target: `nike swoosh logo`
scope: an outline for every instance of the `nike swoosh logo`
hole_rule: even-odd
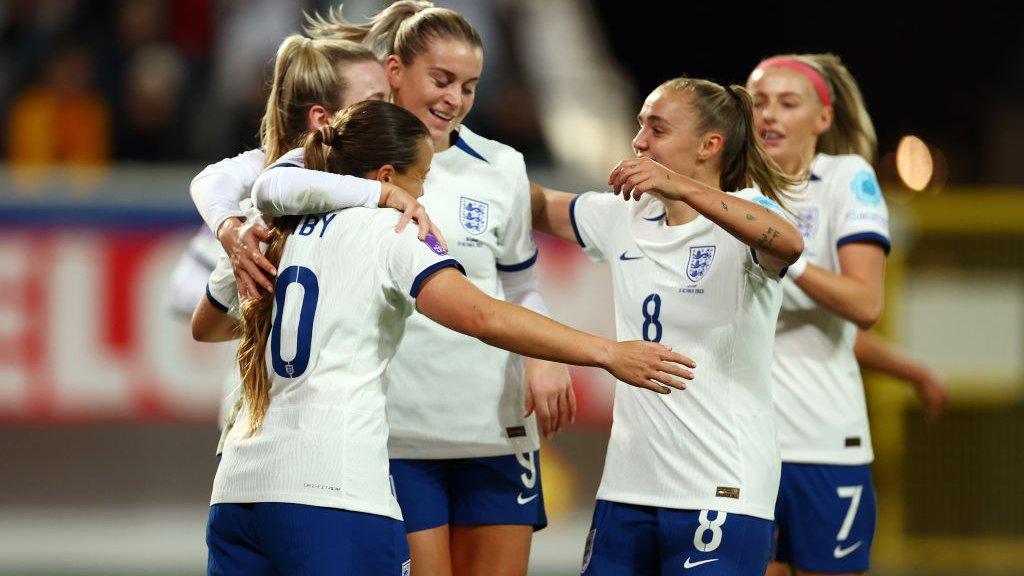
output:
[[[833,551],[833,555],[835,559],[840,559],[846,557],[854,551],[861,546],[862,542],[858,541],[853,545],[847,548],[842,548],[838,543]]]
[[[688,569],[699,566],[705,564],[717,561],[718,559],[716,558],[694,562],[692,562],[688,556],[683,565],[684,569]]]
[[[624,251],[620,256],[619,259],[623,261],[633,260],[640,259],[644,258],[644,256],[629,256],[627,255],[628,251]]]
[[[530,502],[538,497],[538,493],[528,497],[524,497],[522,493],[519,493],[517,497],[517,503],[520,505],[524,505]]]
[[[648,221],[655,222],[660,220],[666,217],[667,213],[663,213],[663,214],[653,217],[644,217],[644,219]]]

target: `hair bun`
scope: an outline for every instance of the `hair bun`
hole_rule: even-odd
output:
[[[319,131],[322,143],[327,146],[333,146],[338,132],[332,124],[326,124],[320,127]]]

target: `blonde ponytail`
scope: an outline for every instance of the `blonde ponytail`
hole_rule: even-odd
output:
[[[431,42],[438,39],[454,39],[463,41],[476,48],[482,48],[482,40],[473,26],[459,13],[448,9],[435,7],[432,2],[412,0],[400,0],[383,9],[364,24],[353,24],[344,18],[341,5],[330,9],[325,17],[317,13],[306,15],[307,26],[304,31],[312,38],[339,38],[360,43],[368,47],[382,60],[394,54],[407,64],[411,64],[415,57],[427,51]]]
[[[336,112],[344,101],[348,89],[338,67],[353,63],[377,60],[371,51],[356,43],[339,39],[325,38],[311,39],[298,35],[291,35],[282,42],[277,52],[271,88],[260,129],[260,141],[269,165],[290,149],[298,146],[301,136],[308,130],[307,119],[309,109],[316,105],[323,106],[330,115]]]
[[[248,410],[249,416],[247,435],[255,435],[262,425],[270,403],[270,379],[268,367],[265,358],[265,351],[272,324],[273,293],[261,292],[259,296],[246,300],[241,306],[241,336],[237,356],[242,379],[242,398]],[[275,220],[271,228],[272,237],[265,254],[268,261],[276,267],[280,262],[287,238],[297,225],[300,217],[296,216],[287,216]]]

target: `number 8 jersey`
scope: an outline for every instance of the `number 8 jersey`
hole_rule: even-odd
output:
[[[749,247],[703,216],[678,226],[667,226],[663,203],[648,195],[634,203],[613,195],[590,192],[573,199],[570,212],[577,240],[594,261],[607,260],[611,267],[618,339],[659,341],[696,361],[695,379],[684,390],[661,396],[617,382],[611,436],[597,499],[616,502],[688,510],[719,510],[773,520],[780,470],[770,384],[774,332],[782,295],[779,277],[762,269]],[[779,209],[776,205],[752,189],[737,192],[737,196]]]
[[[406,318],[413,312],[415,299],[424,280],[442,267],[459,266],[430,235],[425,243],[418,240],[414,225],[397,234],[393,231],[400,216],[396,211],[350,208],[335,213],[304,216],[284,247],[274,293],[273,321],[266,350],[266,368],[271,378],[270,405],[261,430],[251,437],[247,433],[248,411],[244,407],[227,438],[214,483],[211,503],[283,502],[337,508],[402,519],[389,479],[388,440],[383,374],[403,335]],[[219,265],[208,288],[211,301],[229,309],[237,297],[229,268]]]

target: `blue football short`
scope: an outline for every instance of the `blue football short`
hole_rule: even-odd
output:
[[[283,574],[299,576],[353,576],[357,575],[408,576],[410,572],[409,550],[402,521],[384,516],[331,508],[286,503],[253,503],[245,504],[224,503],[211,506],[207,528],[208,574],[212,576],[277,576]]]
[[[397,498],[405,520],[407,533],[447,525],[531,525],[536,531],[547,525],[541,482],[539,451],[526,453],[488,457],[428,460],[424,459],[391,459],[390,468]]]
[[[583,576],[625,576],[642,575],[659,576],[736,576],[763,575],[770,556],[773,526],[771,521],[746,515],[705,510],[685,510],[628,504],[598,500],[585,548],[582,569]]]
[[[867,571],[876,522],[876,499],[869,465],[828,465],[783,463],[779,494],[776,506],[777,541],[775,559],[805,571],[838,573]]]

